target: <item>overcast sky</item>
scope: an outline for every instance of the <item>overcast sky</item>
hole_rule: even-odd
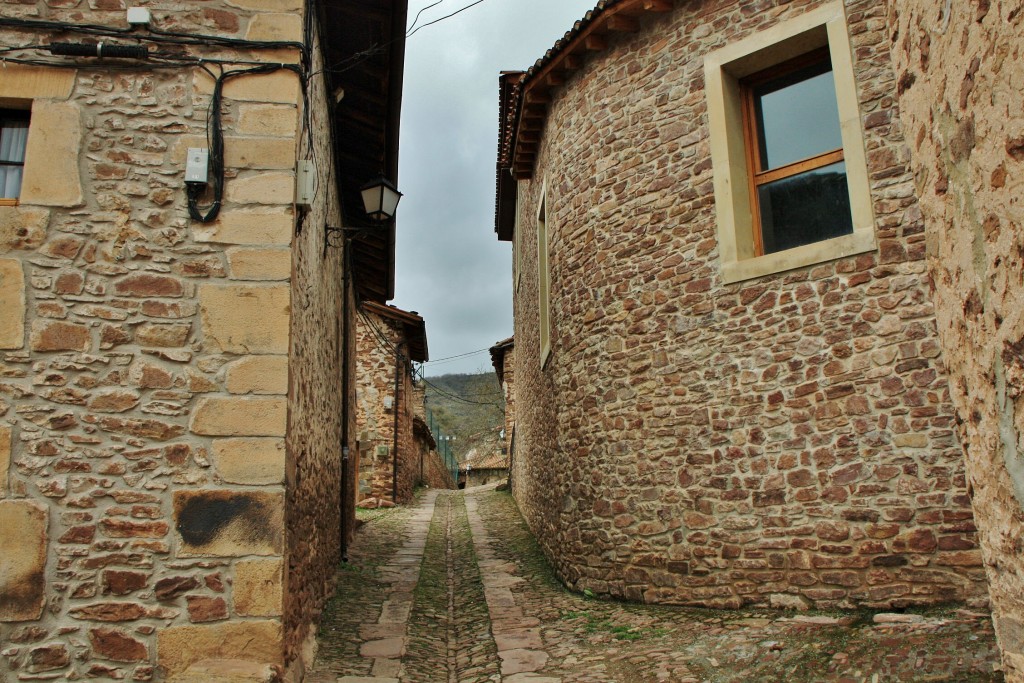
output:
[[[487,0],[457,15],[416,32],[407,41],[401,136],[399,186],[404,195],[397,214],[396,297],[391,303],[403,309],[417,311],[425,318],[430,358],[436,360],[484,349],[512,335],[511,244],[498,241],[494,232],[495,172],[498,126],[498,77],[501,70],[527,69],[596,4],[596,0]],[[492,370],[487,351],[456,360],[426,364],[426,376]],[[421,15],[419,26],[471,4],[472,0],[445,0]],[[410,0],[409,23],[418,12],[436,0]]]

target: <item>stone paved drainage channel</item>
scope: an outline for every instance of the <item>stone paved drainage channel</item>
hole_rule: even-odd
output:
[[[791,614],[763,611],[719,611],[633,605],[596,600],[568,592],[556,581],[508,495],[484,488],[461,493],[431,491],[421,496],[414,507],[371,513],[375,518],[361,529],[350,551],[351,561],[340,570],[338,594],[321,619],[319,656],[307,683],[625,683],[738,683],[783,682],[887,683],[893,681],[1002,682],[990,619],[985,612],[953,609],[931,610],[913,614]]]

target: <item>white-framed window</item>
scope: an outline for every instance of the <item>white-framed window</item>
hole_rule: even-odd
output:
[[[731,283],[876,249],[874,221],[852,57],[843,4],[835,1],[710,53],[704,60],[719,242],[723,282]]]
[[[548,226],[548,212],[547,183],[545,179],[542,188],[536,217],[537,223],[538,249],[539,334],[540,346],[540,365],[544,368],[551,352],[550,281],[550,276]]]
[[[25,162],[25,154],[28,137],[30,114],[28,110],[0,109],[0,204],[10,205],[16,204],[20,195]]]

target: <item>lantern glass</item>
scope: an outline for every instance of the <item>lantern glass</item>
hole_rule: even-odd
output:
[[[382,176],[361,188],[365,211],[371,219],[381,222],[391,219],[394,215],[402,195],[392,183]]]

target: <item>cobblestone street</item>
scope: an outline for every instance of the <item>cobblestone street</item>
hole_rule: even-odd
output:
[[[566,591],[554,576],[523,523],[510,495],[484,487],[461,492],[423,491],[409,508],[361,512],[364,522],[350,551],[350,562],[340,569],[338,593],[322,616],[317,661],[307,680],[313,683],[412,683],[504,681],[508,683],[580,683],[820,681],[885,683],[891,681],[1002,681],[989,614],[953,608],[904,613],[790,613],[759,611],[723,611],[647,606],[601,601]]]

